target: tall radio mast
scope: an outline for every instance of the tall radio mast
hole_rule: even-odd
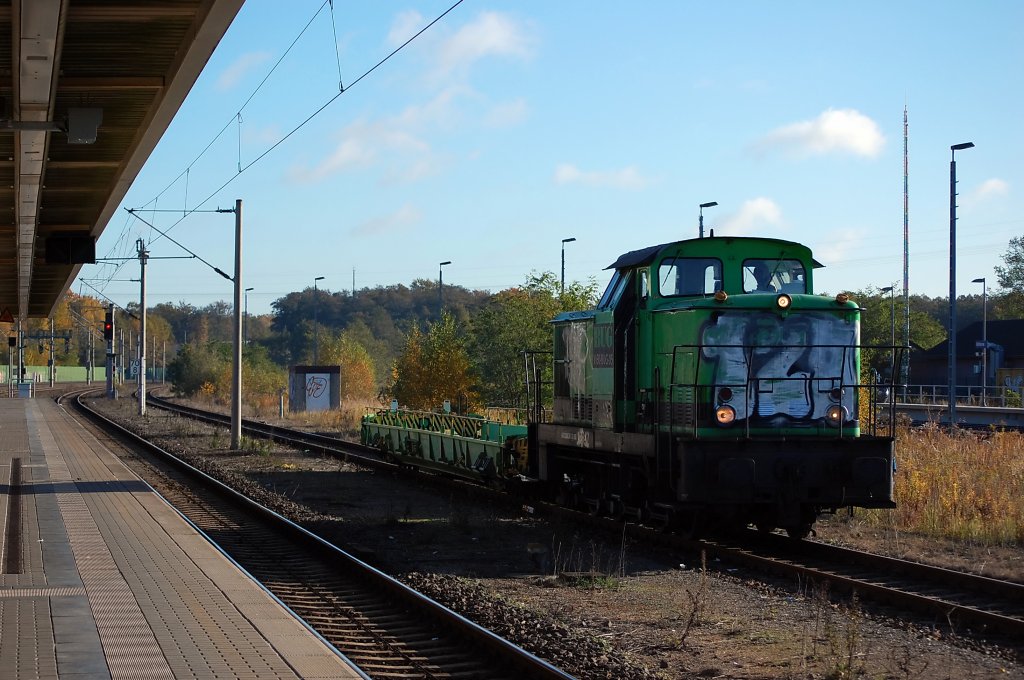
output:
[[[908,186],[908,116],[907,107],[905,103],[903,123],[903,167],[904,171],[903,186],[903,205],[904,209],[903,222],[904,247],[903,256],[903,282],[904,314],[903,345],[909,348],[910,336],[909,278],[909,209]],[[908,349],[901,360],[901,384],[905,386],[909,381],[909,351]]]

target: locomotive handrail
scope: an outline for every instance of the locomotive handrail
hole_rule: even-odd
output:
[[[856,372],[849,353],[866,349],[884,350],[893,354],[892,366],[901,365],[903,354],[910,347],[894,345],[808,344],[789,343],[785,344],[761,345],[741,343],[699,343],[674,345],[671,353],[665,352],[660,354],[670,359],[670,380],[667,386],[668,394],[669,426],[674,426],[673,392],[676,388],[693,390],[690,402],[694,406],[689,412],[689,422],[680,424],[686,428],[692,428],[694,435],[698,433],[699,411],[698,405],[704,401],[696,399],[701,390],[707,391],[711,386],[698,384],[706,349],[733,349],[742,350],[746,374],[744,382],[727,382],[715,383],[719,387],[741,388],[747,391],[756,389],[755,383],[761,380],[770,380],[774,382],[791,382],[810,381],[829,384],[832,388],[860,390],[865,387],[868,391],[868,412],[873,415],[865,423],[872,435],[877,435],[879,424],[877,416],[879,388],[887,388],[890,397],[886,403],[887,419],[887,436],[892,437],[895,432],[895,402],[891,397],[897,386],[894,380],[896,371],[891,371],[889,382],[875,381],[873,371],[869,382],[846,382],[847,365],[852,373]],[[842,350],[838,361],[839,375],[794,376],[780,375],[762,378],[752,374],[755,350],[787,350],[830,349]],[[692,368],[691,381],[685,381],[676,375],[679,354],[684,351],[696,356]],[[750,437],[750,417],[744,417],[744,436]],[[845,428],[841,425],[835,429],[837,437],[842,439]]]

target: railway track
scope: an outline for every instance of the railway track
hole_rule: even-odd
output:
[[[66,401],[104,433],[128,449],[145,452],[145,478],[175,507],[209,537],[216,537],[216,544],[325,639],[373,678],[571,678],[565,673],[398,582],[116,424],[82,403],[79,392]]]
[[[831,592],[856,593],[858,597],[931,616],[936,624],[949,627],[959,634],[969,631],[982,635],[997,633],[1024,639],[1024,585],[813,541],[794,541],[775,534],[767,535],[751,531],[731,538],[708,541],[689,540],[639,525],[625,527],[632,538],[673,550],[699,552],[761,571],[767,571],[827,586]],[[242,429],[251,436],[261,436],[370,465],[387,465],[375,450],[331,437],[245,420]],[[621,536],[623,525],[619,521],[597,517],[552,505],[530,502],[532,511],[549,515],[567,515]],[[230,424],[228,416],[181,405],[150,395],[149,404],[215,424]],[[497,493],[480,487],[479,494]]]

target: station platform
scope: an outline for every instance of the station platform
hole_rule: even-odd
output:
[[[363,676],[197,532],[116,457],[49,398],[0,400],[0,678],[118,679],[123,678],[358,678]]]

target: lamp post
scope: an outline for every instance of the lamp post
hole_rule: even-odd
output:
[[[439,320],[443,309],[443,267],[452,264],[452,261],[444,261],[439,263]]]
[[[243,344],[248,344],[248,336],[247,334],[249,319],[247,308],[248,292],[249,292],[255,289],[253,287],[249,287],[244,289],[244,319],[243,340]]]
[[[564,295],[565,281],[565,244],[576,241],[576,237],[572,237],[561,240],[561,295]]]
[[[702,212],[704,208],[717,206],[719,204],[713,200],[712,202],[708,202],[699,204],[699,237],[702,238],[704,237],[704,233],[703,218]]]
[[[982,407],[986,406],[987,376],[987,354],[988,350],[987,335],[987,290],[986,277],[973,279],[971,283],[981,283],[983,288],[983,307],[982,360]]]
[[[314,365],[318,365],[319,361],[318,354],[318,293],[317,282],[324,279],[324,276],[314,277],[314,361]]]
[[[973,142],[951,145],[950,182],[950,239],[949,306],[949,363],[948,372],[949,408],[950,428],[955,427],[956,421],[956,362],[957,358],[956,337],[956,209],[956,169],[955,152],[975,147]]]

